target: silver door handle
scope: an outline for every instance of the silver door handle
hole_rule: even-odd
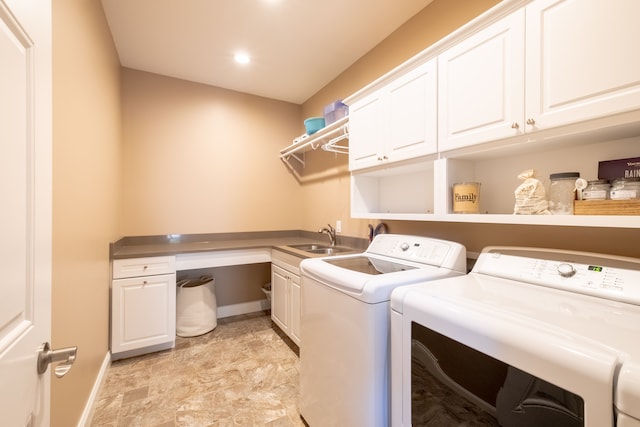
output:
[[[49,343],[45,342],[40,347],[38,351],[37,364],[37,371],[39,375],[45,374],[50,363],[63,362],[55,366],[54,371],[56,377],[61,378],[70,370],[76,358],[77,352],[77,347],[71,347],[54,350],[51,349]]]

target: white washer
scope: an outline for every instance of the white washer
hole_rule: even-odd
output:
[[[376,427],[389,425],[389,392],[389,320],[391,292],[397,287],[435,279],[466,274],[466,249],[458,243],[422,237],[387,234],[379,234],[364,253],[303,260],[300,266],[302,278],[301,295],[300,398],[301,415],[311,427],[350,426]]]
[[[405,287],[393,292],[391,300],[392,380],[392,426],[457,426],[464,422],[476,426],[640,427],[640,259],[571,251],[509,247],[490,247],[484,249],[469,275]]]

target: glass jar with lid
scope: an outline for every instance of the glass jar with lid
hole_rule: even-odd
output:
[[[572,215],[574,212],[574,205],[575,197],[576,181],[580,176],[579,172],[564,172],[562,173],[555,173],[550,175],[549,209],[550,212],[555,215]]]
[[[613,181],[610,192],[610,198],[613,200],[621,200],[636,199],[640,198],[640,178],[622,178]]]
[[[609,198],[610,185],[608,180],[593,180],[588,182],[587,187],[582,190],[582,200],[605,200]]]

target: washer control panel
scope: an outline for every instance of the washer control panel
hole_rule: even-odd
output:
[[[629,303],[640,304],[640,259],[628,258],[567,251],[525,250],[520,254],[513,248],[483,250],[472,272],[555,288]]]
[[[417,236],[389,234],[379,234],[374,239],[365,253],[391,257],[398,260],[451,268],[455,267],[450,263],[458,263],[460,259],[466,260],[466,249],[459,243],[425,237]]]

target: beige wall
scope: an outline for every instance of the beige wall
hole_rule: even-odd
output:
[[[52,347],[78,346],[78,357],[71,371],[62,379],[52,378],[51,425],[65,427],[77,425],[108,349],[109,307],[109,264],[108,243],[119,236],[120,181],[121,150],[120,135],[119,64],[99,0],[62,0],[53,2],[53,249],[52,308]]]
[[[298,229],[302,224],[299,187],[286,166],[278,158],[279,150],[287,145],[300,130],[300,107],[296,105],[124,68],[122,74],[124,142],[124,235],[148,235],[172,233],[205,233],[289,229]]]

